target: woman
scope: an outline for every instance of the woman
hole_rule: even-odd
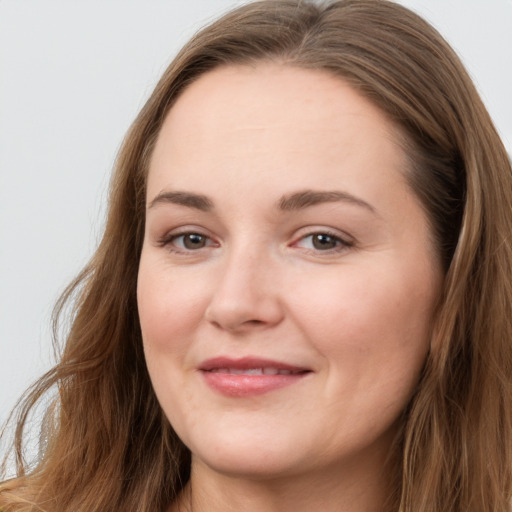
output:
[[[16,446],[20,476],[0,486],[1,510],[164,510],[485,511],[508,510],[511,487],[511,288],[512,174],[505,150],[464,68],[443,39],[419,17],[395,4],[379,0],[344,0],[323,5],[282,0],[253,3],[231,12],[199,33],[172,62],[126,137],[113,179],[105,234],[94,258],[61,299],[60,308],[75,298],[74,318],[60,363],[33,389],[20,413]],[[59,389],[45,418],[40,461],[26,472],[21,461],[22,428],[29,409],[55,385]]]

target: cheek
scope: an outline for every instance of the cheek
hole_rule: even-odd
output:
[[[187,373],[182,371],[186,365],[187,355],[190,344],[191,334],[201,320],[203,313],[203,305],[194,282],[186,283],[174,280],[166,266],[159,265],[158,261],[143,257],[140,264],[137,291],[138,308],[146,362],[155,393],[170,422],[179,430],[189,416],[194,416],[194,405],[190,391],[186,385]]]
[[[185,347],[181,346],[185,336],[200,323],[204,313],[206,296],[204,286],[195,279],[177,279],[167,270],[160,270],[154,265],[142,259],[138,279],[137,295],[139,316],[145,349],[148,355],[154,352],[168,352],[178,356]]]
[[[428,349],[435,294],[434,280],[427,277],[416,277],[412,274],[392,267],[372,268],[368,266],[362,272],[355,268],[343,268],[336,277],[308,283],[302,290],[296,288],[293,297],[308,297],[307,305],[296,300],[293,306],[295,318],[310,340],[314,340],[315,348],[326,360],[332,374],[344,379],[360,380],[370,387],[390,383],[395,380],[409,382],[416,381]]]

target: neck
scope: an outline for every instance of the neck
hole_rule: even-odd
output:
[[[341,468],[337,467],[327,468],[305,475],[295,474],[277,478],[253,478],[222,473],[214,470],[200,461],[193,460],[190,482],[170,512],[237,512],[241,510],[245,512],[309,512],[313,510],[322,510],[322,512],[388,512],[389,489],[393,485],[389,476],[393,474],[389,463],[375,466],[373,470],[358,471],[354,465],[348,464]]]

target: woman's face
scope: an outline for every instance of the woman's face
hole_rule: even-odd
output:
[[[253,67],[223,67],[204,75],[186,89],[166,118],[153,154],[147,184],[147,221],[138,282],[138,304],[147,364],[158,399],[173,427],[192,452],[194,463],[221,472],[240,475],[292,475],[335,468],[366,471],[381,464],[388,453],[401,414],[414,392],[428,349],[432,314],[443,276],[432,244],[425,214],[406,182],[407,163],[393,126],[382,113],[345,83],[323,72],[266,64]]]

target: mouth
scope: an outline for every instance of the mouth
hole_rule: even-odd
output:
[[[233,375],[291,375],[298,374],[306,372],[306,370],[291,371],[291,370],[280,369],[273,367],[263,367],[259,368],[250,368],[246,369],[234,368],[214,368],[210,370],[205,370],[214,373],[221,373]]]
[[[220,394],[231,397],[247,397],[261,395],[293,384],[299,381],[308,374],[312,373],[310,369],[276,361],[251,357],[239,359],[220,357],[205,361],[198,368],[209,387],[214,391]]]

